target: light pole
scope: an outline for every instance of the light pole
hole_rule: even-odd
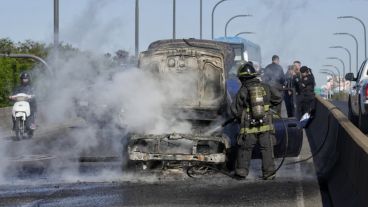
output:
[[[343,49],[348,53],[349,59],[349,71],[351,74],[351,55],[350,51],[346,48],[341,46],[332,46],[328,48],[339,48]]]
[[[200,0],[200,39],[202,39],[202,16],[203,4],[203,0]]]
[[[40,57],[34,55],[28,54],[0,54],[0,57],[7,58],[27,58],[32,59],[39,62],[44,65],[44,66],[51,76],[55,75],[53,73],[53,72],[45,60],[44,60]]]
[[[59,44],[59,0],[54,0],[54,49],[57,49]]]
[[[176,0],[173,0],[173,39],[176,39]]]
[[[332,84],[330,88],[327,92],[328,93],[327,96],[328,99],[331,99],[332,95],[331,90],[333,91],[334,85],[334,74],[327,71],[322,71],[319,73],[324,74],[331,76],[332,80]]]
[[[363,27],[364,32],[364,36],[365,52],[365,59],[367,59],[367,45],[366,32],[366,28],[364,22],[360,19],[356,17],[352,16],[341,16],[336,18],[341,19],[347,18],[354,19],[360,22]]]
[[[135,3],[135,58],[137,59],[139,51],[139,0],[136,0]]]
[[[321,72],[326,72],[330,75],[332,76],[333,80],[336,79],[338,82],[337,76],[335,72],[329,69],[320,69]],[[336,86],[335,85],[334,83],[335,81],[333,81],[333,86],[332,87]]]
[[[240,32],[235,35],[236,37],[244,34],[255,34],[255,32]]]
[[[328,57],[325,59],[336,60],[340,61],[343,67],[343,74],[342,75],[344,80],[345,74],[345,65],[342,59],[341,59],[337,57]]]
[[[349,33],[334,33],[334,35],[347,35],[351,37],[355,40],[356,46],[356,72],[358,73],[359,64],[358,61],[358,42],[355,36]]]
[[[236,15],[232,17],[226,22],[225,29],[225,38],[227,38],[227,29],[229,24],[233,19],[241,17],[249,17],[253,15],[245,14],[243,15]]]
[[[338,73],[338,81],[339,85],[338,90],[340,95],[341,89],[340,91],[341,83],[341,77],[340,70],[334,65],[322,65],[325,67],[331,67],[335,68]]]
[[[215,4],[212,10],[211,21],[211,38],[213,41],[214,37],[214,13],[217,6],[225,1],[228,1],[226,0],[220,0],[219,2]]]

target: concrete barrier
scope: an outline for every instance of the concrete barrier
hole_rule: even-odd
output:
[[[324,100],[320,97],[316,97],[316,115],[306,130],[312,152],[320,151],[314,157],[315,166],[321,185],[327,185],[333,205],[334,206],[368,206],[368,137],[364,135],[361,131],[352,124],[345,115],[329,102]]]

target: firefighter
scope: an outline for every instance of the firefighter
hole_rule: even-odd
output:
[[[273,112],[283,100],[279,92],[275,89],[264,83],[261,83],[257,77],[258,75],[252,65],[248,63],[242,63],[238,70],[238,77],[242,84],[231,107],[232,114],[240,124],[240,131],[237,140],[237,145],[238,147],[235,170],[235,175],[243,179],[245,179],[248,174],[252,151],[257,142],[259,143],[262,156],[262,168],[263,174],[262,178],[266,180],[270,180],[275,178],[275,168],[273,150],[273,143],[275,139],[274,134],[274,127],[272,123],[272,114],[270,108]]]

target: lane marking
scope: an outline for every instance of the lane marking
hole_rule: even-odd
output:
[[[297,207],[305,207],[304,202],[304,192],[302,182],[301,182],[303,178],[302,174],[301,169],[300,163],[297,163],[295,167],[296,167],[298,182],[296,189],[296,193]],[[299,155],[297,159],[299,162],[300,158]]]

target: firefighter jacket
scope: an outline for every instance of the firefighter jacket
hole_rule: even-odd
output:
[[[238,92],[233,103],[232,102],[231,110],[232,114],[238,121],[241,125],[241,129],[240,134],[261,133],[259,132],[269,131],[273,130],[272,121],[272,116],[269,111],[268,108],[274,109],[277,105],[281,104],[282,100],[281,94],[277,90],[277,89],[259,81],[256,77],[243,82],[241,87]],[[264,90],[264,94],[263,98],[265,107],[267,112],[267,116],[265,122],[262,126],[254,127],[250,126],[251,115],[250,110],[251,106],[250,103],[251,103],[250,99],[249,88],[256,85],[261,86]]]

